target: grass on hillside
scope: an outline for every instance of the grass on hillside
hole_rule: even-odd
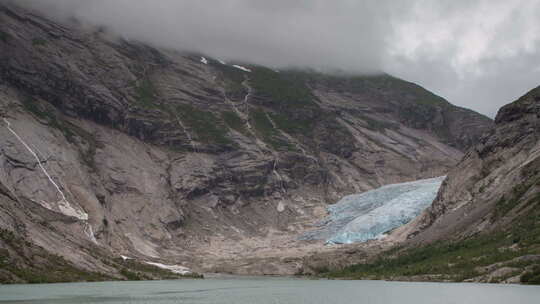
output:
[[[156,107],[155,101],[156,99],[156,90],[152,82],[147,78],[140,81],[135,88],[136,96],[136,100],[138,104],[142,107],[146,109],[151,109]]]
[[[242,71],[234,67],[228,65],[224,65],[220,63],[213,63],[213,66],[217,68],[222,74],[224,78],[225,82],[225,88],[227,95],[236,97],[240,96],[244,96],[247,94],[247,90],[242,84],[246,79],[245,72]]]
[[[310,138],[316,125],[320,122],[322,111],[316,102],[311,90],[306,83],[306,79],[303,74],[290,71],[284,71],[278,72],[262,67],[255,67],[250,77],[250,84],[253,88],[256,95],[263,98],[265,106],[271,109],[270,116],[278,128],[291,135],[300,135]]]
[[[227,129],[223,124],[212,112],[199,110],[192,106],[186,104],[176,105],[176,110],[180,117],[189,127],[195,131],[198,140],[203,143],[211,144],[211,143],[220,145],[229,146],[234,145],[234,142],[227,136]]]
[[[226,124],[232,129],[237,131],[242,134],[249,137],[249,133],[246,127],[244,122],[238,115],[238,114],[232,111],[225,111],[221,113],[221,115]]]
[[[274,128],[265,111],[261,109],[257,109],[250,112],[253,121],[253,125],[256,130],[265,142],[269,144],[273,148],[277,150],[292,150],[295,148],[290,144],[279,139],[279,131]]]
[[[269,115],[275,123],[277,127],[287,133],[292,135],[301,134],[305,136],[310,136],[313,131],[314,125],[314,121],[310,119],[292,119],[287,115],[282,114],[278,113],[273,113]]]
[[[32,40],[32,45],[36,47],[41,46],[45,46],[47,43],[48,42],[44,39],[40,38],[36,38]]]
[[[256,92],[260,95],[272,100],[278,108],[295,108],[309,106],[317,106],[314,102],[314,97],[311,91],[306,85],[304,78],[295,73],[279,72],[279,73],[269,69],[261,67],[255,67],[250,77],[250,82]]]
[[[31,284],[40,283],[56,283],[63,282],[84,281],[88,282],[110,280],[113,278],[103,273],[85,271],[75,267],[70,263],[60,256],[46,252],[43,248],[36,246],[17,236],[11,231],[0,229],[0,242],[4,243],[15,252],[17,258],[14,259],[7,248],[0,249],[0,269],[16,276],[18,279]],[[0,283],[13,283],[12,279],[0,274]]]
[[[367,123],[367,128],[373,131],[382,132],[387,129],[394,130],[400,129],[398,124],[386,121],[373,119],[368,116],[359,114],[361,115],[357,115],[358,117]]]
[[[387,74],[376,75],[352,76],[344,75],[340,76],[319,74],[315,73],[310,78],[316,81],[322,81],[332,88],[352,93],[365,93],[370,91],[393,92],[399,96],[404,96],[408,95],[414,98],[416,104],[435,106],[441,106],[446,107],[451,105],[448,101],[416,84],[392,76]]]
[[[124,261],[120,258],[111,259],[107,258],[100,259],[102,263],[116,269],[122,277],[114,277],[103,273],[84,270],[76,267],[62,257],[48,252],[43,248],[33,244],[22,238],[17,236],[12,232],[4,229],[0,229],[0,244],[5,244],[7,248],[0,248],[0,284],[8,284],[22,281],[30,284],[76,282],[90,282],[120,280],[124,279],[133,281],[144,280],[151,280],[155,278],[164,279],[203,278],[200,274],[194,273],[183,275],[177,274],[165,269],[131,260]],[[9,274],[15,276],[18,280],[14,280]],[[97,253],[92,252],[93,256]]]
[[[0,30],[0,41],[5,42],[3,43],[9,42],[7,41],[11,38],[9,34],[5,32]]]

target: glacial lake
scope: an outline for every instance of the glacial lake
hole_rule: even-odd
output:
[[[313,304],[325,303],[338,304],[344,303],[349,304],[363,303],[370,304],[454,304],[494,304],[498,303],[513,304],[540,303],[540,286],[497,285],[493,284],[429,283],[410,283],[375,281],[310,280],[283,278],[243,278],[231,279],[222,279],[125,282],[81,283],[32,285],[0,285],[0,303],[35,304],[101,303],[114,304],[176,304],[180,303],[217,304]]]

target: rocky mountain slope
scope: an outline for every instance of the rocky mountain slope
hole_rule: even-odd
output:
[[[509,225],[521,216],[532,213],[537,206],[540,182],[540,87],[532,90],[513,103],[501,108],[495,120],[496,127],[466,154],[455,169],[451,171],[436,200],[414,226],[415,231],[412,233],[417,241],[431,241],[439,235],[452,235],[457,238],[472,236],[480,232],[490,231]]]
[[[247,267],[241,271],[270,273],[293,272],[298,266],[295,260],[284,270],[270,263],[262,270],[245,261],[249,258],[278,258],[278,264],[283,264],[284,250],[300,246],[295,237],[324,215],[326,206],[343,196],[390,183],[443,175],[458,162],[466,148],[493,125],[489,119],[469,110],[459,108],[418,86],[388,75],[368,76],[330,76],[308,71],[276,71],[263,67],[238,63],[224,63],[217,59],[156,48],[138,42],[121,39],[101,28],[87,28],[74,21],[59,23],[39,14],[0,1],[0,225],[1,264],[14,266],[0,271],[5,280],[26,280],[16,269],[33,269],[42,264],[68,264],[75,268],[116,277],[126,277],[126,271],[139,271],[142,267],[122,264],[120,254],[142,262],[151,261],[182,265],[203,271],[218,271],[233,259]],[[34,251],[46,257],[62,255],[62,262],[37,262],[31,257]],[[27,242],[29,246],[13,246],[13,238]],[[297,250],[293,255],[301,256],[305,251]]]
[[[495,127],[466,152],[464,157],[449,174],[431,207],[414,221],[396,230],[387,239],[401,242],[405,249],[393,249],[378,259],[365,258],[365,264],[353,266],[334,274],[338,276],[367,277],[382,277],[399,279],[432,280],[464,280],[488,282],[519,282],[540,284],[540,87],[537,87],[514,102],[500,109],[495,121]]]

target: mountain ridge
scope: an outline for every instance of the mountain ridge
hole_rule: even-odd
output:
[[[492,121],[479,114],[442,103],[438,97],[416,86],[389,76],[346,78],[294,71],[277,71],[248,64],[244,70],[196,55],[161,49],[116,38],[101,29],[82,28],[73,23],[63,24],[10,4],[0,4],[0,114],[3,118],[0,133],[5,142],[0,149],[1,176],[0,228],[48,252],[61,256],[76,269],[101,273],[114,278],[128,278],[127,272],[140,272],[153,278],[152,270],[118,260],[121,255],[145,261],[186,266],[196,271],[220,271],[257,274],[297,273],[306,250],[322,250],[319,245],[296,242],[296,236],[324,216],[326,206],[344,195],[368,190],[386,184],[442,175],[457,163],[466,147],[491,128]],[[35,269],[31,260],[17,258],[23,248],[14,247],[4,239],[0,243],[8,249],[1,257],[22,269]],[[12,271],[2,276],[8,281],[26,280]],[[35,159],[14,133],[27,143],[39,160]],[[89,216],[77,218],[67,210],[77,210]]]

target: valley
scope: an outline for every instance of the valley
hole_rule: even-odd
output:
[[[89,27],[74,20],[57,20],[8,1],[0,1],[0,260],[0,283],[22,283],[193,278],[205,273],[244,275],[300,275],[339,278],[454,281],[519,282],[525,276],[532,283],[538,279],[538,199],[540,98],[538,87],[500,110],[495,121],[477,112],[456,106],[420,86],[385,73],[364,75],[344,72],[325,73],[307,68],[276,69],[246,62],[226,62],[201,53],[174,50],[124,38],[104,28]]]

